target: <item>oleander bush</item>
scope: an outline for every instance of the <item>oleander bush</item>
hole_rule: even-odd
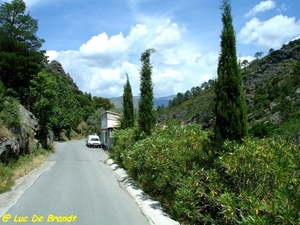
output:
[[[197,125],[187,125],[183,128],[171,122],[165,127],[157,127],[152,135],[138,142],[134,141],[134,129],[115,132],[116,140],[113,156],[127,171],[144,191],[161,202],[173,219],[177,220],[182,224],[300,224],[300,193],[300,152],[299,147],[281,139],[264,139],[258,140],[245,139],[243,144],[232,142],[225,142],[222,151],[218,151],[214,146],[209,135]]]
[[[227,185],[227,189],[225,194],[232,196],[232,201],[223,201],[222,206],[224,217],[227,218],[226,214],[231,216],[228,221],[239,221],[239,224],[300,224],[300,215],[299,211],[300,205],[300,196],[299,192],[300,184],[300,151],[299,147],[280,139],[262,139],[258,141],[245,140],[244,145],[238,145],[231,143],[224,143],[229,151],[218,158],[218,163],[226,175],[230,179]]]
[[[120,166],[125,167],[122,160],[123,156],[125,155],[131,150],[135,143],[135,135],[136,131],[135,128],[126,128],[128,129],[124,129],[116,130],[114,132],[114,136],[113,143],[114,143],[111,147],[111,152],[110,156],[115,160],[115,162],[119,164]]]

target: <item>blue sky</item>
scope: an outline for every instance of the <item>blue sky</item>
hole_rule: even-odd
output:
[[[62,64],[66,72],[70,74],[80,89],[93,95],[110,98],[122,95],[127,72],[129,76],[134,95],[139,95],[139,87],[140,55],[147,48],[157,49],[151,58],[153,69],[154,96],[158,97],[171,95],[186,91],[210,79],[216,78],[217,63],[220,50],[220,35],[222,27],[220,5],[222,0],[100,0],[25,0],[29,13],[39,24],[38,37],[46,39],[42,49],[46,50],[49,57],[58,61]],[[231,0],[232,12],[237,44],[237,55],[242,59],[252,60],[255,52],[263,52],[266,56],[270,48],[277,49],[292,39],[300,36],[300,0]]]

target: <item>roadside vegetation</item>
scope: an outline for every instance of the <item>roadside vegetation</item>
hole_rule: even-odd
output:
[[[43,149],[38,149],[31,153],[33,154],[20,156],[18,160],[16,161],[11,161],[7,164],[0,163],[0,193],[4,192],[9,191],[15,182],[15,180],[26,175],[34,169],[40,166],[51,153],[51,151]]]
[[[137,142],[135,140],[135,127],[116,131],[114,151],[111,156],[117,163],[125,169],[142,190],[157,200],[161,202],[172,218],[183,224],[284,224],[300,224],[299,214],[300,200],[299,190],[300,186],[300,147],[281,139],[270,138],[266,139],[254,139],[246,138],[242,144],[234,141],[225,141],[222,147],[222,153],[213,143],[210,132],[203,131],[199,125],[186,125],[182,127],[179,123],[169,121],[165,126],[157,126],[150,136]]]
[[[300,152],[299,143],[300,137],[299,96],[299,61],[293,59],[279,63],[282,55],[272,49],[271,55],[260,59],[262,53],[258,51],[257,59],[249,64],[244,61],[243,68],[238,66],[235,49],[235,39],[231,16],[229,0],[222,0],[222,21],[224,26],[221,37],[221,50],[217,80],[210,80],[199,87],[194,87],[184,93],[180,93],[170,102],[168,107],[158,107],[155,113],[153,109],[153,98],[152,67],[149,56],[156,51],[150,48],[141,54],[141,78],[139,112],[134,113],[131,88],[128,74],[123,97],[124,107],[119,129],[114,132],[114,144],[112,148],[111,157],[122,166],[144,191],[161,202],[168,213],[182,224],[236,224],[281,225],[300,224],[300,193]],[[81,92],[69,75],[65,73],[60,63],[55,61],[48,62],[41,48],[43,40],[35,36],[38,27],[37,21],[24,14],[26,7],[22,0],[14,0],[10,3],[3,3],[0,8],[0,83],[0,138],[14,138],[13,129],[22,125],[21,117],[18,113],[18,105],[22,104],[35,115],[40,122],[40,129],[35,137],[32,133],[30,138],[37,138],[43,147],[11,158],[4,155],[0,163],[0,194],[11,188],[15,180],[40,165],[52,150],[47,141],[48,130],[53,130],[57,139],[62,140],[85,137],[90,133],[99,133],[100,115],[106,110],[117,111],[108,99]],[[23,20],[29,24],[31,33],[20,34],[31,39],[21,41],[15,38],[14,30],[18,27],[12,22],[19,19],[20,27]],[[262,64],[269,60],[280,64],[280,70],[270,71],[277,76],[263,76],[265,71],[274,66]],[[254,81],[258,84],[254,87],[244,85]],[[293,56],[290,50],[285,50],[289,45],[282,48]],[[155,115],[159,116],[155,124]],[[294,51],[300,47],[293,46]],[[188,123],[183,126],[182,121]],[[260,83],[256,80],[265,81]]]
[[[55,140],[83,139],[90,133],[99,133],[100,115],[106,110],[114,108],[113,104],[108,99],[91,95],[80,91],[69,74],[65,72],[60,63],[54,60],[49,62],[42,47],[45,41],[37,36],[38,26],[38,20],[34,19],[26,9],[26,3],[22,0],[14,0],[10,2],[3,2],[0,6],[0,148],[0,193],[9,190],[16,179],[24,175],[41,164],[47,156],[51,153],[53,140],[49,140],[49,131],[53,131]],[[25,116],[20,114],[20,105],[26,108],[36,118],[30,118],[38,122],[38,128],[32,128],[21,119]]]
[[[300,182],[300,156],[298,119],[299,107],[290,100],[297,97],[295,93],[298,85],[299,65],[292,64],[286,70],[292,71],[293,76],[276,78],[268,89],[258,87],[262,91],[257,91],[254,102],[244,95],[242,80],[242,69],[238,63],[235,50],[235,40],[229,0],[222,0],[222,16],[223,28],[221,38],[221,52],[218,69],[218,80],[204,83],[201,87],[195,87],[183,94],[179,93],[174,99],[170,101],[168,107],[158,107],[157,112],[159,116],[158,123],[150,132],[139,133],[141,121],[137,119],[135,127],[122,127],[114,132],[114,144],[111,156],[119,165],[125,169],[141,189],[162,203],[166,211],[174,219],[183,224],[209,224],[222,225],[226,224],[261,225],[273,224],[277,225],[300,224],[300,198],[299,194]],[[258,122],[248,125],[249,118],[253,118],[253,111],[252,104],[263,104],[263,107],[270,107],[270,103],[277,98],[281,103],[272,104],[272,110],[278,110],[281,120],[280,125],[260,120],[266,112],[256,118]],[[187,120],[181,115],[190,116],[193,107],[198,108],[199,114],[195,114],[185,126],[182,122]],[[253,65],[258,63],[263,53],[259,53]],[[248,99],[247,104],[251,111],[246,111],[246,103],[244,96]],[[140,134],[137,139],[136,133]]]

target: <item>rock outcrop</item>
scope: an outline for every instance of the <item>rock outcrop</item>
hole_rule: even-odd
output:
[[[34,138],[37,132],[39,127],[38,122],[34,115],[26,109],[21,105],[19,105],[19,111],[21,118],[21,125],[17,127],[11,128],[11,133],[12,133],[11,137],[0,137],[0,162],[6,163],[12,159],[17,159],[21,155],[29,154],[32,151],[38,148],[38,141]]]

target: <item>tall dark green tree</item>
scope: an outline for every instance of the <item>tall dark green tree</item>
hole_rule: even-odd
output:
[[[30,81],[30,93],[34,103],[32,108],[34,115],[38,118],[39,122],[39,129],[38,136],[43,148],[47,148],[47,140],[48,134],[51,129],[56,118],[55,108],[57,107],[57,99],[58,95],[57,88],[57,84],[55,76],[52,74],[42,71]]]
[[[216,114],[216,119],[214,127],[215,137],[221,141],[228,139],[229,140],[241,140],[247,133],[247,116],[245,99],[243,93],[241,71],[238,64],[236,53],[236,43],[231,12],[230,0],[222,0],[222,7],[221,5],[223,28],[221,35],[221,51],[218,64],[218,77],[215,88],[216,98],[216,106],[215,110]]]
[[[25,12],[26,8],[24,1],[20,0],[14,0],[10,3],[6,2],[0,6],[0,78],[7,90],[9,90],[7,93],[20,99],[21,103],[25,103],[28,98],[29,84],[30,80],[40,71],[43,64],[46,60],[44,53],[46,52],[40,50],[40,49],[44,40],[37,37],[36,33],[38,29],[38,22]]]
[[[152,77],[151,79],[152,73],[152,66],[150,63],[150,55],[156,51],[153,49],[147,49],[141,54],[141,58],[140,59],[142,63],[142,67],[140,73],[140,98],[139,102],[138,123],[140,131],[140,132],[144,132],[145,134],[150,135],[151,134],[151,130],[154,128],[155,124],[155,113],[153,107],[153,90]]]
[[[52,129],[56,137],[59,137],[62,130],[65,130],[68,137],[70,138],[71,131],[76,129],[78,124],[80,123],[83,117],[83,113],[71,87],[66,78],[58,74],[55,75],[57,87],[56,91],[58,94],[55,110],[55,118],[52,124]]]
[[[121,129],[130,128],[134,127],[134,110],[133,99],[132,90],[129,79],[128,74],[126,74],[127,80],[125,86],[124,84],[123,101],[123,115],[121,119]]]

